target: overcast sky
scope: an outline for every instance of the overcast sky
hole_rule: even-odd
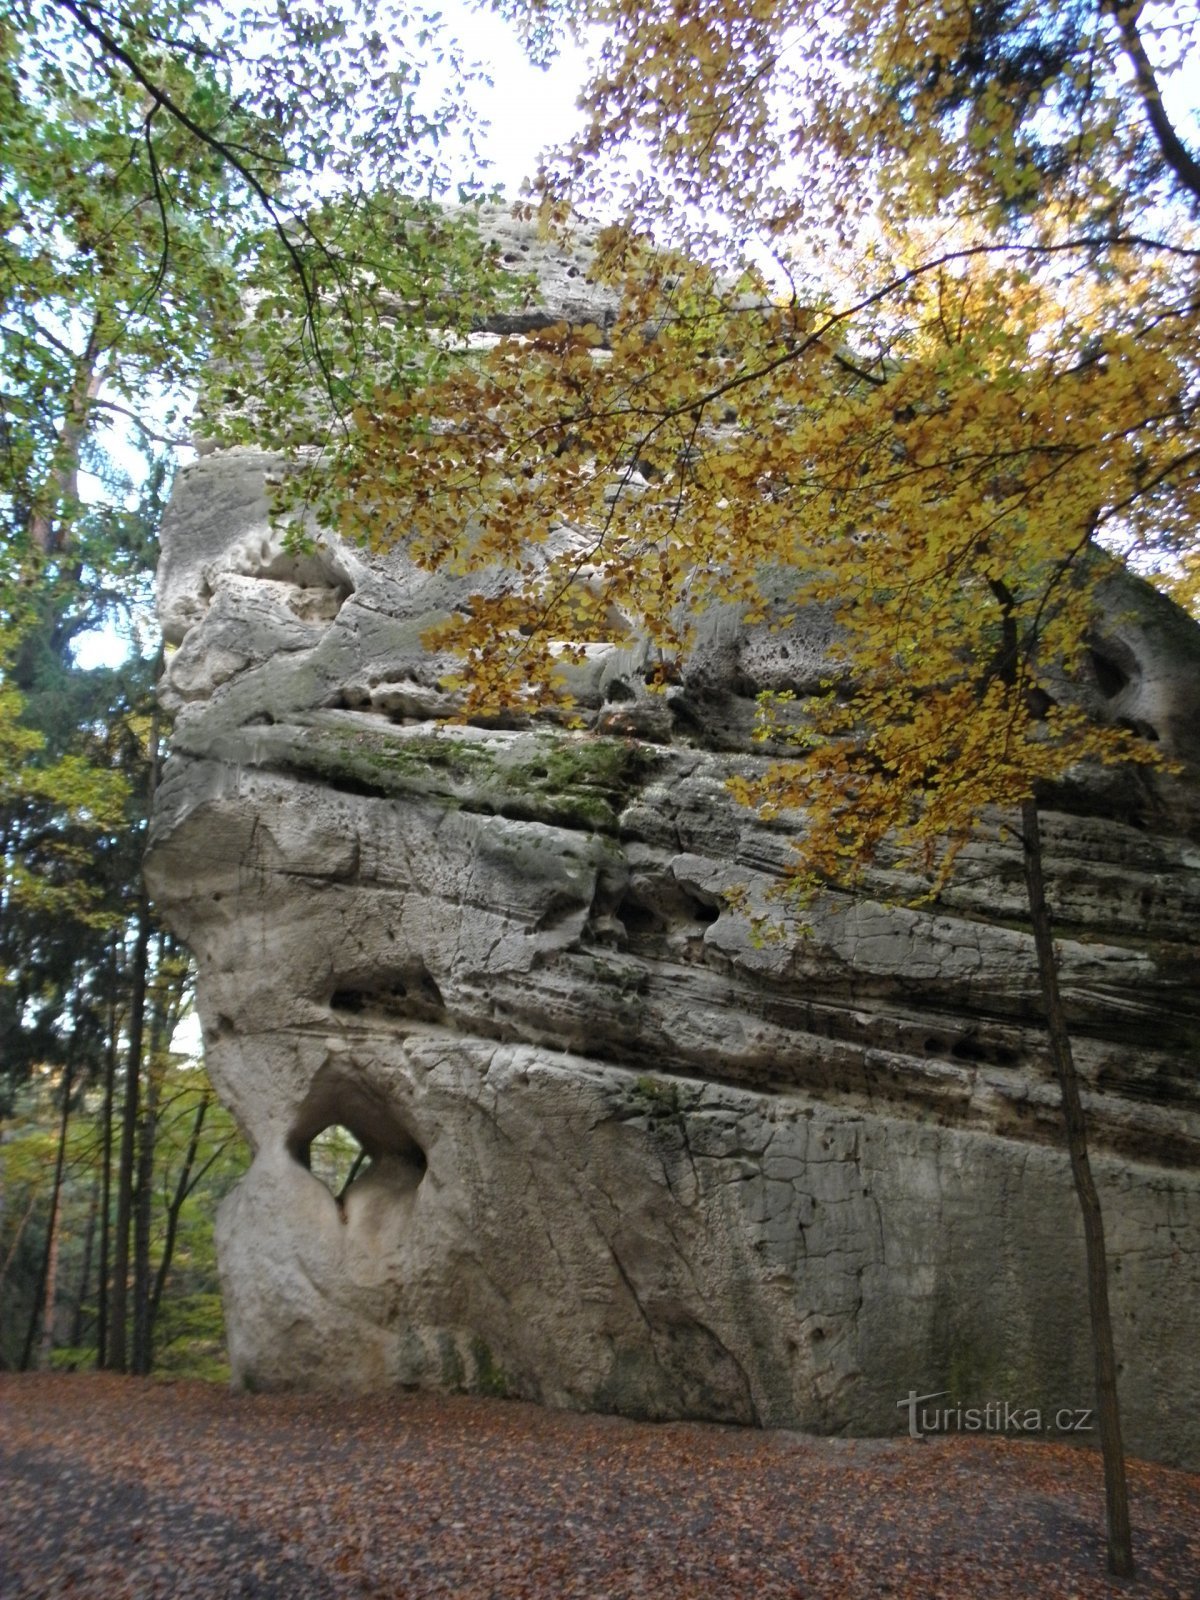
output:
[[[515,198],[522,182],[536,171],[539,152],[545,147],[565,140],[582,120],[574,102],[585,80],[585,53],[574,46],[564,50],[547,70],[529,64],[514,30],[492,12],[476,12],[463,0],[448,0],[441,8],[450,35],[457,37],[469,55],[482,62],[493,80],[493,88],[475,87],[471,96],[490,125],[481,142],[482,152],[491,164],[486,178],[504,186],[509,196]]]

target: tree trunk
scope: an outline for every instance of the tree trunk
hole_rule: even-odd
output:
[[[24,1231],[36,1209],[38,1197],[36,1191],[30,1198],[26,1209],[17,1225],[13,1240],[0,1272],[0,1293],[1,1295],[10,1269],[17,1256]]]
[[[152,1349],[153,1330],[156,1324],[162,1297],[172,1261],[181,1209],[191,1190],[191,1177],[198,1152],[201,1135],[209,1104],[209,1098],[206,1092],[199,1101],[187,1148],[177,1184],[169,1208],[163,1250],[150,1298],[149,1311],[149,1343]]]
[[[50,1368],[55,1342],[55,1330],[61,1226],[61,1183],[56,1183],[49,1225],[41,1335],[37,1366],[44,1370]]]
[[[56,1290],[59,1217],[74,1071],[73,1063],[69,1059],[64,1069],[62,1091],[63,1099],[46,1242],[20,1364],[21,1370],[29,1370],[40,1317],[43,1330],[41,1356],[46,1362],[53,1345],[53,1315]]]
[[[153,1185],[163,1047],[165,996],[159,991],[153,1004],[147,1067],[144,1113],[141,1119],[135,1188],[134,1231],[132,1372],[141,1376],[150,1372],[151,1239],[153,1219]],[[160,937],[156,970],[161,978],[162,960],[162,941]]]
[[[145,1017],[146,983],[150,935],[149,899],[143,886],[139,896],[131,989],[126,1077],[117,1178],[117,1199],[106,1367],[124,1373],[128,1366],[128,1320],[130,1245],[137,1129]]]
[[[131,975],[126,1083],[118,1169],[117,1200],[106,1368],[124,1373],[129,1367],[129,1268],[140,1085],[144,1043],[151,920],[149,899],[143,876],[140,886],[137,909],[137,929]],[[146,818],[151,814],[157,783],[160,720],[157,700],[152,713],[148,747],[149,769],[145,807]],[[160,670],[163,653],[160,647],[159,658]]]
[[[27,521],[27,532],[32,545],[46,558],[63,550],[78,501],[78,483],[81,454],[88,433],[92,406],[107,375],[100,365],[103,351],[102,317],[96,313],[85,348],[78,358],[66,398],[58,439],[46,478],[36,494]]]
[[[1089,1312],[1093,1345],[1097,1414],[1105,1478],[1109,1570],[1117,1576],[1130,1576],[1134,1570],[1127,1488],[1120,1424],[1113,1333],[1108,1296],[1107,1265],[1102,1214],[1088,1156],[1086,1124],[1061,995],[1049,913],[1046,906],[1038,808],[1032,798],[1022,805],[1022,827],[1025,877],[1043,1001],[1053,1061],[1059,1084],[1071,1171],[1082,1216],[1085,1243]]]
[[[113,1121],[117,1052],[117,1016],[115,998],[117,979],[117,966],[114,949],[110,970],[110,994],[108,1012],[109,1035],[106,1053],[102,1114],[102,1150],[100,1220],[100,1253],[98,1280],[97,1366],[103,1370],[107,1364],[110,1269],[111,1200],[113,1141]]]
[[[88,1291],[92,1273],[92,1265],[95,1248],[96,1225],[99,1208],[99,1185],[93,1182],[84,1242],[84,1250],[78,1288],[72,1320],[69,1343],[75,1350],[83,1345],[84,1323]]]

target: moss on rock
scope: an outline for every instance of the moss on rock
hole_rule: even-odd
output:
[[[636,742],[593,735],[539,733],[501,741],[460,736],[450,731],[416,734],[323,724],[309,725],[291,744],[284,764],[293,771],[312,772],[337,787],[351,787],[382,796],[427,794],[463,808],[596,832],[615,832],[620,814],[645,780],[654,754]]]

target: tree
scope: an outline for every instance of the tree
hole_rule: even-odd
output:
[[[501,281],[467,210],[444,217],[435,204],[452,186],[437,146],[451,127],[469,123],[462,55],[441,37],[434,14],[361,0],[341,9],[248,5],[233,11],[199,0],[150,0],[118,10],[77,0],[9,0],[0,19],[0,113],[6,133],[0,168],[0,271],[6,447],[0,461],[0,498],[33,551],[50,558],[68,542],[83,458],[99,423],[123,417],[148,436],[172,432],[187,391],[215,359],[225,378],[208,426],[262,444],[330,443],[344,424],[348,395],[381,375],[395,388],[435,356],[429,325],[463,327]],[[264,397],[247,420],[238,402],[250,393]],[[428,68],[437,68],[437,85],[423,87]]]
[[[1168,114],[1165,90],[1200,29],[1195,6],[1153,9],[1091,0],[1053,9],[1023,0],[828,0],[559,5],[511,4],[543,47],[557,21],[598,22],[608,30],[584,105],[587,129],[540,177],[542,218],[567,226],[580,205],[620,220],[601,235],[597,273],[624,287],[624,307],[610,333],[559,327],[460,367],[433,398],[380,397],[360,410],[356,455],[341,471],[342,525],[364,536],[399,538],[426,565],[509,567],[513,583],[477,595],[429,639],[460,651],[464,713],[542,704],[564,694],[563,661],[622,624],[648,630],[667,678],[700,609],[724,599],[777,623],[814,604],[833,614],[837,657],[818,692],[765,705],[764,733],[800,749],[740,795],[764,809],[803,805],[802,882],[850,878],[884,845],[917,855],[934,896],[985,808],[1004,806],[1024,848],[1030,922],[1085,1236],[1113,1571],[1133,1570],[1102,1237],[1042,880],[1037,799],[1081,761],[1154,763],[1157,753],[1138,733],[1085,715],[1093,603],[1116,551],[1194,584],[1200,457],[1197,368],[1200,167]],[[547,528],[565,523],[580,535],[547,548]]]
[[[102,1338],[101,1310],[106,1279],[98,1245],[109,1109],[98,1090],[63,1096],[67,1085],[47,1075],[23,1088],[5,1128],[0,1164],[0,1367],[93,1364]],[[201,1065],[161,1049],[151,1063],[156,1098],[154,1139],[140,1141],[138,1182],[139,1255],[144,1243],[145,1267],[136,1274],[132,1306],[131,1370],[146,1372],[154,1365],[195,1376],[226,1376],[213,1235],[216,1206],[244,1170],[249,1155],[228,1114],[217,1105]]]
[[[94,1086],[103,1084],[103,1152],[98,1175],[99,1359],[144,1369],[163,1283],[153,1275],[149,1189],[161,1116],[163,1057],[186,978],[171,961],[140,883],[140,855],[155,781],[152,642],[115,670],[81,671],[72,650],[79,633],[116,622],[145,643],[144,590],[153,569],[158,516],[202,371],[220,373],[207,392],[207,433],[283,450],[295,463],[282,499],[301,506],[315,480],[302,468],[341,447],[350,397],[384,377],[392,389],[413,383],[443,358],[439,328],[465,328],[502,280],[468,209],[445,215],[436,202],[452,188],[438,145],[450,128],[470,128],[464,59],[422,6],[219,6],[204,0],[4,0],[0,17],[0,750],[7,758],[0,779],[0,1112],[49,1083],[58,1134],[49,1229],[27,1228],[13,1249],[44,1248],[43,1294],[33,1296],[28,1360],[41,1314],[42,1342],[51,1355],[59,1248],[69,1134]],[[144,470],[124,469],[133,441],[150,457]]]

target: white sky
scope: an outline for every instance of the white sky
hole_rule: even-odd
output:
[[[482,153],[492,165],[486,177],[504,186],[509,196],[515,199],[522,181],[535,173],[541,149],[567,139],[581,119],[574,103],[586,79],[586,55],[579,47],[569,47],[545,70],[529,64],[515,31],[492,12],[477,12],[462,0],[448,0],[441,8],[449,33],[459,39],[468,53],[484,65],[494,82],[490,90],[477,85],[471,96],[491,126],[481,140]]]

